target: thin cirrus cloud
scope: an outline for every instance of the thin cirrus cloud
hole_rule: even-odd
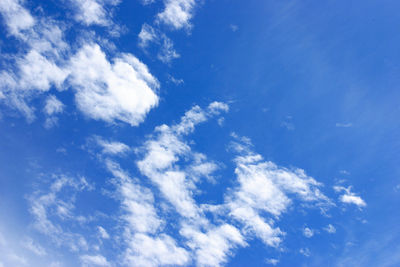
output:
[[[29,105],[30,100],[55,88],[60,91],[72,87],[78,109],[86,116],[93,119],[113,123],[120,121],[135,126],[142,122],[149,110],[158,105],[158,98],[157,91],[159,87],[158,81],[151,74],[146,65],[130,53],[118,53],[110,62],[101,47],[93,40],[86,41],[75,53],[65,40],[59,23],[45,18],[35,19],[17,0],[0,3],[0,9],[10,33],[14,35],[20,42],[25,44],[29,47],[26,53],[11,55],[14,62],[7,71],[3,70],[0,74],[1,88],[0,86],[1,100],[10,106],[22,112],[30,122],[35,118],[33,107]],[[14,21],[13,17],[22,17],[21,21],[29,21],[23,24],[19,21]]]
[[[159,30],[154,28],[147,24],[143,24],[140,32],[138,36],[138,45],[142,50],[147,51],[147,48],[152,44],[156,44],[159,48],[157,55],[157,59],[164,63],[169,63],[173,60],[180,57],[174,48],[174,45],[172,40]]]

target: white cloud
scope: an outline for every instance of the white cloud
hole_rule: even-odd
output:
[[[2,13],[4,19],[10,33],[14,35],[19,35],[21,31],[31,28],[35,24],[35,20],[27,10],[20,5],[23,3],[23,0],[19,1],[20,0],[2,0],[0,3],[0,13]]]
[[[182,137],[192,132],[196,124],[206,121],[208,116],[213,116],[219,109],[217,102],[210,104],[206,111],[197,106],[194,107],[183,116],[180,123],[172,126],[163,125],[156,128],[154,136],[146,142],[142,149],[144,152],[144,158],[137,163],[139,170],[153,182],[160,190],[164,197],[173,204],[179,214],[185,217],[197,217],[198,213],[195,202],[192,197],[192,191],[195,187],[193,177],[188,176],[184,170],[180,170],[176,163],[180,157],[191,158],[197,155],[197,160],[194,164],[202,167],[191,168],[191,170],[199,171],[199,168],[210,168],[211,165],[207,164],[205,156],[198,157],[199,154],[193,154],[189,146],[183,141]],[[220,104],[222,108],[226,109],[225,105]]]
[[[130,54],[122,54],[120,57],[114,58],[113,63],[109,62],[104,53],[97,44],[92,44],[83,46],[80,50],[71,60],[70,68],[71,72],[71,77],[70,82],[76,91],[76,101],[79,109],[86,115],[91,118],[98,120],[103,120],[110,123],[114,123],[117,121],[122,121],[135,126],[143,121],[148,111],[158,104],[158,97],[155,91],[159,86],[158,82],[149,72],[146,65],[140,62],[137,58]]]
[[[88,266],[86,267],[93,266],[110,266],[109,262],[107,260],[104,256],[100,255],[82,255],[80,258],[83,266]]]
[[[310,238],[314,235],[314,231],[311,229],[307,227],[306,226],[303,230],[303,235],[308,238]]]
[[[188,29],[192,27],[190,21],[192,18],[195,5],[195,0],[164,0],[165,8],[161,13],[157,14],[157,21],[165,24],[171,27],[176,30],[184,28]]]
[[[40,256],[44,256],[47,254],[45,249],[34,241],[32,238],[27,238],[22,242],[22,246],[29,250],[33,252],[37,255]]]
[[[108,233],[102,226],[98,226],[98,228],[97,226],[99,234],[102,239],[109,239],[110,237]]]
[[[182,248],[177,246],[175,240],[169,236],[164,234],[160,234],[155,237],[151,237],[145,234],[138,233],[133,236],[131,242],[131,246],[127,253],[125,257],[125,263],[130,266],[147,266],[152,267],[152,266],[175,265],[175,266],[186,265],[188,264],[190,260],[189,255],[186,250]]]
[[[53,95],[49,95],[46,100],[46,104],[45,105],[44,110],[47,115],[51,115],[63,112],[65,105],[60,101]]]
[[[154,28],[147,24],[143,24],[140,32],[138,36],[139,40],[139,47],[143,48],[144,49],[148,47],[150,43],[154,42],[158,42],[159,37],[158,34]]]
[[[336,229],[332,224],[328,224],[324,229],[325,231],[331,234],[332,234],[336,233]]]
[[[245,246],[246,244],[243,237],[237,228],[228,224],[224,224],[217,227],[210,227],[206,233],[202,232],[194,227],[186,225],[183,226],[180,232],[182,235],[189,239],[188,246],[195,251],[197,266],[219,266],[227,261],[227,257],[232,249],[238,246]]]
[[[149,266],[172,265],[183,265],[189,262],[189,255],[186,250],[178,246],[173,238],[163,233],[160,227],[163,221],[158,217],[157,212],[154,206],[154,198],[150,190],[140,185],[136,182],[114,162],[107,160],[106,163],[108,169],[118,180],[117,182],[120,201],[124,212],[123,219],[126,223],[124,234],[124,240],[127,246],[123,256],[125,264],[132,266]]]
[[[271,259],[266,259],[266,263],[271,265],[275,265],[274,266],[278,264],[279,262],[279,260],[278,259],[270,258]]]
[[[159,83],[149,72],[146,65],[130,54],[120,54],[109,61],[105,54],[97,44],[93,43],[94,37],[90,37],[89,41],[79,49],[77,53],[73,53],[72,48],[63,40],[63,24],[44,17],[35,21],[28,11],[21,6],[22,1],[1,1],[0,8],[9,30],[13,34],[27,47],[26,51],[10,55],[10,64],[0,74],[0,95],[3,102],[23,113],[30,122],[34,119],[34,107],[28,105],[31,99],[52,89],[63,90],[69,87],[74,90],[77,106],[87,117],[112,123],[122,121],[135,126],[143,121],[148,111],[159,103],[156,91],[159,87]],[[95,8],[97,4],[115,5],[120,1],[99,1],[91,0],[83,1],[73,0],[96,15],[99,9]],[[32,23],[16,24],[12,17],[32,17]],[[47,128],[57,124],[57,118],[48,118],[45,124]],[[175,55],[171,52],[166,58],[171,58]]]
[[[77,11],[76,18],[79,21],[87,25],[97,24],[99,25],[106,26],[110,24],[110,22],[107,17],[107,14],[102,5],[103,5],[105,1],[99,0],[71,0],[73,4],[77,7]]]
[[[163,39],[161,48],[157,56],[158,59],[164,63],[168,63],[172,61],[172,60],[180,57],[180,55],[175,51],[173,43],[171,39],[165,36],[163,36]]]
[[[342,186],[334,186],[334,190],[337,192],[344,192],[344,194],[339,197],[339,200],[344,203],[347,204],[353,204],[361,208],[361,207],[365,207],[367,205],[366,203],[361,197],[356,195],[355,193],[351,192],[351,188],[353,187],[349,186],[350,187],[346,188]]]
[[[235,171],[238,181],[238,185],[226,196],[226,204],[230,210],[229,214],[235,219],[244,224],[246,228],[253,234],[259,238],[267,245],[277,247],[282,240],[283,232],[278,228],[273,228],[272,221],[267,222],[265,218],[262,214],[269,213],[273,218],[277,218],[293,203],[289,196],[294,195],[300,200],[313,203],[317,206],[330,206],[330,200],[320,192],[318,188],[322,185],[311,177],[307,176],[303,170],[299,169],[290,170],[276,165],[272,162],[264,161],[261,155],[255,153],[250,150],[251,141],[247,138],[240,138],[233,134],[236,141],[231,144],[239,155],[235,159],[236,167]]]
[[[104,154],[113,155],[121,155],[125,154],[129,151],[131,150],[129,146],[123,143],[115,141],[108,141],[98,136],[94,136],[93,139],[102,149],[102,153]]]

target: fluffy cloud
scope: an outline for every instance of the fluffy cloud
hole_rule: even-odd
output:
[[[163,233],[161,227],[162,220],[158,217],[157,212],[154,206],[154,198],[150,190],[142,186],[129,177],[129,175],[121,169],[119,165],[107,159],[106,163],[108,170],[117,178],[118,196],[121,202],[124,213],[123,219],[126,223],[124,230],[124,239],[127,246],[123,256],[125,264],[137,266],[183,265],[189,262],[189,254],[184,248],[178,247],[174,239],[168,235]]]
[[[35,24],[35,20],[27,10],[22,7],[20,3],[24,1],[14,0],[5,0],[0,2],[0,11],[3,16],[7,26],[10,33],[14,35],[20,35],[21,30],[25,30],[31,28]]]
[[[359,208],[364,207],[367,205],[365,201],[359,196],[358,197],[355,193],[351,192],[351,188],[353,187],[349,186],[350,187],[346,188],[342,186],[334,186],[334,190],[337,192],[344,192],[339,198],[340,201],[346,204],[353,204],[359,207]]]
[[[159,87],[158,81],[151,75],[146,65],[141,62],[131,54],[119,54],[110,62],[98,44],[89,40],[75,53],[69,45],[63,39],[63,32],[61,26],[52,20],[43,18],[35,22],[29,11],[22,7],[20,2],[10,0],[0,3],[0,10],[11,34],[15,35],[19,41],[28,47],[26,52],[11,56],[13,63],[5,70],[0,73],[0,95],[3,101],[22,112],[31,122],[34,118],[34,108],[29,105],[29,100],[39,94],[45,93],[54,88],[62,90],[72,86],[78,108],[88,117],[112,123],[119,121],[125,122],[135,126],[143,121],[148,111],[159,103],[156,91]],[[97,8],[93,8],[105,1],[74,1],[91,14],[98,14]],[[164,58],[174,58],[174,53],[167,53]],[[24,17],[19,24],[12,17]],[[119,1],[107,1],[108,4],[115,4]],[[88,23],[96,19],[86,20]],[[54,122],[54,118],[48,124]]]
[[[117,0],[70,0],[76,8],[76,19],[81,22],[89,26],[95,24],[103,26],[108,26],[112,23],[109,17],[109,11],[105,10],[104,5],[116,5],[121,1]]]
[[[90,118],[101,120],[111,123],[117,120],[123,121],[135,126],[144,120],[145,116],[149,110],[158,104],[158,97],[154,90],[159,87],[157,80],[150,74],[146,66],[131,54],[123,54],[119,57],[115,58],[111,64],[106,57],[97,44],[85,45],[71,60],[70,68],[71,70],[71,78],[70,82],[76,91],[76,101],[79,109]]]
[[[195,5],[195,0],[164,0],[165,8],[161,13],[157,14],[157,21],[165,24],[177,30],[184,28],[190,29],[191,25],[190,21],[193,16],[193,12]]]
[[[63,103],[57,99],[54,95],[49,95],[46,100],[46,104],[45,105],[44,110],[47,115],[51,115],[59,113],[61,113],[65,107]]]

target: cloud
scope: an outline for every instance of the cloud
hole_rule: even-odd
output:
[[[266,262],[267,264],[274,265],[274,266],[278,264],[279,262],[279,260],[278,259],[270,258],[272,259],[267,259]]]
[[[233,24],[230,24],[230,29],[234,32],[236,32],[238,30],[238,26]]]
[[[299,253],[305,256],[306,257],[310,257],[311,255],[309,248],[301,248],[299,251]]]
[[[63,112],[65,105],[60,101],[53,95],[49,95],[46,100],[46,104],[45,105],[44,110],[47,115],[51,115]]]
[[[136,163],[140,171],[154,183],[160,190],[164,197],[174,205],[178,213],[186,217],[190,217],[194,218],[198,216],[198,212],[194,201],[192,197],[192,190],[195,188],[196,176],[188,177],[187,173],[174,164],[182,157],[195,159],[195,155],[187,144],[181,139],[186,135],[194,131],[195,125],[205,121],[210,117],[221,111],[226,110],[225,104],[215,102],[210,104],[206,110],[201,109],[198,105],[194,107],[183,115],[180,123],[172,126],[162,125],[156,128],[154,136],[146,142],[142,150],[144,153],[144,158]],[[197,157],[196,166],[203,164],[207,164],[205,155]],[[193,170],[193,167],[189,168]]]
[[[0,2],[0,11],[2,14],[9,31],[12,35],[18,35],[24,30],[31,28],[35,24],[35,20],[27,10],[22,7],[20,3],[24,1],[14,0],[6,0]]]
[[[116,5],[121,2],[118,0],[71,0],[72,4],[76,7],[76,13],[75,17],[77,21],[79,21],[88,26],[93,25],[108,26],[112,24],[112,22],[109,17],[110,11],[104,9],[104,5],[108,4],[109,5]]]
[[[61,222],[68,220],[76,221],[80,218],[73,214],[75,194],[78,192],[85,190],[91,190],[92,186],[82,177],[79,179],[75,179],[62,175],[58,176],[53,174],[52,179],[54,180],[50,185],[47,192],[37,191],[28,197],[30,205],[30,211],[34,218],[34,228],[40,232],[48,236],[59,246],[66,246],[72,251],[87,250],[87,242],[81,234],[67,231],[62,226]],[[68,195],[62,194],[65,190],[71,193]]]
[[[75,96],[78,108],[87,116],[96,120],[102,120],[111,123],[118,121],[122,121],[134,126],[143,121],[148,111],[158,104],[158,97],[155,91],[159,87],[159,83],[149,72],[147,66],[140,62],[137,58],[130,54],[123,54],[119,57],[114,58],[113,63],[108,62],[105,54],[97,44],[87,44],[81,48],[79,52],[72,58],[70,66],[71,72],[70,83],[76,92]]]
[[[96,227],[98,228],[99,234],[102,239],[109,239],[110,237],[106,230],[102,227],[100,226]]]
[[[306,226],[303,230],[303,235],[308,238],[310,238],[314,235],[314,231],[311,229],[307,227]]]
[[[198,266],[220,266],[221,264],[226,262],[230,251],[237,246],[245,246],[246,244],[242,235],[236,227],[228,224],[224,224],[217,227],[210,227],[206,233],[202,232],[195,228],[187,225],[183,226],[180,232],[181,234],[189,239],[188,246],[195,251]]]
[[[162,62],[165,63],[170,63],[172,60],[180,57],[180,55],[175,51],[173,41],[169,38],[163,33],[147,24],[143,24],[140,32],[138,36],[139,40],[138,46],[146,51],[147,48],[153,43],[160,47],[156,57]]]
[[[123,143],[115,141],[108,141],[98,136],[94,136],[93,139],[102,150],[101,153],[108,155],[123,155],[127,153],[127,152],[131,150],[129,146]]]
[[[45,249],[34,241],[32,238],[27,238],[22,242],[22,246],[35,253],[36,255],[41,256],[45,256],[47,253]]]
[[[156,92],[159,87],[159,83],[150,73],[146,65],[137,59],[133,54],[116,54],[111,63],[98,44],[94,42],[95,37],[91,37],[76,52],[64,41],[63,36],[62,24],[46,18],[40,18],[34,23],[26,23],[21,26],[15,26],[11,16],[31,16],[28,10],[22,7],[18,1],[3,1],[0,10],[5,18],[10,32],[16,36],[20,42],[27,46],[27,51],[10,56],[12,62],[0,74],[0,96],[4,102],[23,113],[30,122],[34,119],[34,108],[29,105],[30,100],[36,96],[45,93],[54,88],[62,91],[70,86],[73,90],[78,108],[88,117],[97,120],[102,120],[112,124],[121,121],[135,126],[143,121],[148,111],[158,105],[158,97]],[[86,7],[106,2],[104,1],[75,1]],[[171,49],[171,43],[167,43],[165,59],[175,57]],[[49,127],[57,123],[57,118],[49,118],[45,124]],[[109,0],[107,4],[116,4],[120,1]]]
[[[193,10],[195,6],[195,0],[164,0],[165,9],[161,13],[157,14],[157,21],[165,24],[169,26],[173,29],[178,30],[183,28],[190,29],[192,25],[191,25],[190,21],[193,16]]]
[[[140,32],[138,36],[139,41],[138,45],[143,49],[147,48],[150,44],[150,43],[157,42],[158,42],[159,38],[159,34],[154,28],[149,25],[145,23],[146,24],[143,24]]]
[[[321,184],[311,177],[307,176],[303,170],[299,169],[290,170],[279,166],[269,161],[263,161],[262,156],[251,151],[251,144],[249,138],[241,138],[234,134],[232,135],[236,139],[231,146],[238,154],[235,159],[236,166],[235,173],[237,177],[237,186],[231,190],[231,193],[227,195],[226,204],[229,208],[229,214],[235,219],[244,224],[246,228],[254,235],[261,239],[266,245],[276,247],[281,243],[284,234],[278,227],[274,228],[270,220],[267,221],[263,214],[270,214],[273,218],[277,218],[286,211],[293,201],[290,197],[291,196],[303,201],[313,203],[317,207],[329,207],[331,204],[330,200],[320,192],[319,188]]]
[[[126,223],[124,230],[124,240],[127,246],[123,256],[124,264],[132,266],[149,266],[172,265],[183,265],[189,262],[189,254],[184,248],[178,247],[174,239],[168,235],[163,233],[161,228],[162,220],[158,217],[157,212],[154,206],[154,197],[150,190],[140,185],[129,177],[127,173],[122,170],[118,164],[110,160],[106,160],[106,164],[109,171],[117,178],[118,196],[121,202],[124,213],[122,218]]]
[[[172,40],[165,36],[164,35],[161,48],[157,56],[158,59],[164,63],[168,63],[172,61],[172,60],[180,57],[180,55],[175,51],[174,46]]]
[[[332,234],[336,233],[336,229],[332,224],[328,224],[324,229],[325,231],[331,234]]]
[[[109,262],[107,260],[104,256],[100,255],[82,255],[80,258],[83,266],[88,266],[86,267],[93,266],[110,266]]]
[[[339,200],[344,203],[347,204],[353,204],[361,208],[361,207],[365,207],[366,205],[365,201],[359,196],[358,197],[355,193],[351,192],[351,188],[353,187],[349,186],[350,187],[346,188],[342,186],[335,186],[333,187],[336,192],[344,192],[344,194],[339,197]]]
[[[352,123],[336,123],[336,127],[343,128],[347,128],[352,127]]]

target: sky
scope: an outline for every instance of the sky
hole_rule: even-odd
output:
[[[328,1],[151,0],[1,0],[0,8],[0,267],[37,266],[61,267],[84,266],[400,266],[400,104],[400,52],[400,21],[398,1]]]

